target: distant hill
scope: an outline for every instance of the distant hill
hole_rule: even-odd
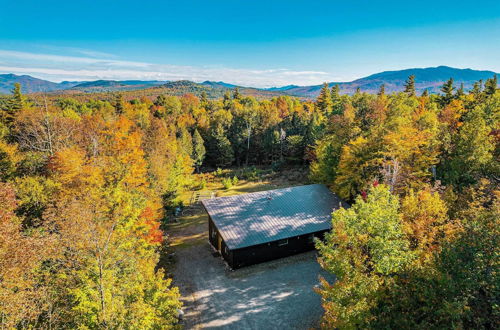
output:
[[[45,80],[32,77],[28,75],[2,74],[0,74],[0,94],[6,94],[10,93],[14,86],[14,83],[20,83],[22,87],[22,92],[25,93],[46,92],[65,89],[70,88],[79,82],[68,82],[56,83]]]
[[[466,90],[471,89],[475,81],[484,80],[492,77],[497,73],[490,71],[484,71],[468,69],[460,69],[443,66],[429,68],[418,68],[393,71],[386,71],[355,80],[351,82],[333,82],[329,83],[330,86],[339,85],[341,94],[353,94],[358,87],[362,92],[375,93],[379,90],[381,84],[385,84],[385,88],[387,93],[403,91],[406,79],[411,75],[415,75],[415,83],[417,92],[421,93],[426,89],[431,93],[439,93],[441,85],[450,78],[453,78],[457,88],[462,82]],[[274,90],[284,91],[288,94],[302,97],[313,98],[318,95],[322,85],[315,85],[313,86],[298,86],[291,88],[287,86],[280,88],[275,88]]]
[[[289,85],[280,87],[264,88],[256,88],[239,86],[221,81],[206,81],[199,83],[188,81],[152,81],[130,80],[119,81],[111,80],[104,80],[56,83],[36,78],[26,75],[0,74],[0,94],[9,94],[16,82],[21,83],[23,93],[49,92],[64,93],[91,93],[140,90],[155,88],[163,88],[167,92],[179,95],[186,93],[200,94],[204,91],[211,97],[220,97],[228,90],[237,87],[246,95],[253,95],[262,98],[284,95],[290,95],[305,98],[317,98],[322,85],[305,86]],[[362,92],[375,93],[379,90],[381,84],[385,84],[386,92],[390,93],[403,91],[406,79],[411,75],[415,75],[417,93],[421,93],[426,89],[431,93],[439,93],[440,89],[444,82],[450,78],[454,78],[456,87],[463,83],[466,90],[471,89],[474,83],[479,80],[485,80],[494,76],[496,72],[467,69],[460,69],[443,66],[428,68],[418,68],[393,71],[386,71],[348,82],[329,82],[330,86],[339,85],[341,94],[353,94],[358,87]]]
[[[161,85],[167,83],[167,81],[152,81],[130,80],[121,81],[109,80],[98,80],[96,81],[91,81],[79,83],[71,87],[72,90],[78,90],[86,92],[92,92],[115,91],[121,91],[139,89],[143,89]]]

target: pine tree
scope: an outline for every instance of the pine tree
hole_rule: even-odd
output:
[[[453,84],[453,78],[451,78],[441,87],[441,91],[445,94],[441,97],[441,102],[443,106],[444,106],[450,103],[453,98],[453,93],[454,89]]]
[[[385,84],[381,84],[378,94],[380,96],[386,95],[385,94]]]
[[[328,83],[325,82],[321,90],[317,100],[316,105],[321,112],[326,115],[330,114],[332,110],[332,100],[330,90],[328,86]]]
[[[355,93],[355,95],[359,95],[361,92],[361,91],[360,87],[357,87]]]
[[[115,112],[120,115],[121,114],[123,114],[124,110],[124,106],[123,95],[120,93],[118,93],[115,98],[114,106],[115,108]]]
[[[406,81],[404,86],[405,88],[404,92],[410,96],[414,96],[416,95],[415,84],[415,77],[414,75],[410,75]]]
[[[192,158],[197,171],[198,173],[201,166],[205,157],[206,151],[204,144],[204,141],[199,132],[197,129],[195,129],[192,140],[193,142],[193,149]]]
[[[422,97],[428,97],[429,95],[429,93],[427,89],[425,89],[422,93]]]
[[[332,103],[335,104],[338,100],[340,97],[340,89],[339,85],[334,85],[331,89],[331,95]]]
[[[239,89],[237,86],[233,91],[232,99],[233,98],[235,100],[241,100],[241,95],[239,91]]]
[[[229,110],[231,107],[231,95],[229,91],[226,91],[223,97],[223,106],[224,110]]]
[[[234,152],[231,143],[227,137],[224,128],[219,124],[216,128],[212,133],[213,142],[216,153],[214,156],[215,164],[218,167],[223,167],[231,165],[234,160]]]
[[[203,91],[200,96],[200,104],[202,107],[206,107],[208,104],[208,97],[206,92],[204,91]]]
[[[456,98],[460,98],[464,95],[465,95],[464,87],[464,83],[461,83],[459,90],[458,88],[455,94]]]
[[[474,83],[473,88],[471,92],[471,93],[477,97],[481,94],[482,90],[482,80],[479,81]]]
[[[8,102],[3,114],[2,115],[2,119],[5,124],[10,125],[12,122],[15,116],[24,106],[24,98],[21,92],[21,86],[19,83],[15,83],[12,92],[12,96]]]
[[[15,83],[12,92],[11,106],[10,107],[11,109],[14,113],[22,109],[24,105],[24,98],[21,92],[21,87],[20,83]]]
[[[485,88],[484,93],[488,96],[494,95],[497,89],[498,83],[497,75],[494,75],[494,77],[487,80],[485,84]]]

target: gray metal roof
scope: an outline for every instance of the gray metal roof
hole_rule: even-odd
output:
[[[231,249],[236,249],[315,232],[331,229],[331,213],[340,206],[349,207],[346,203],[342,201],[324,185],[314,184],[308,185],[218,198],[202,201],[203,204],[226,244]]]

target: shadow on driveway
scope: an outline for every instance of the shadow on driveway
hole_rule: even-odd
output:
[[[212,250],[207,243],[176,250],[177,262],[174,274],[174,284],[178,286],[183,297],[185,316],[184,324],[187,329],[302,329],[317,328],[323,311],[321,305],[320,296],[313,291],[313,287],[319,283],[318,275],[330,278],[321,269],[316,260],[315,251],[244,268],[233,271],[229,270],[223,260],[212,255]]]

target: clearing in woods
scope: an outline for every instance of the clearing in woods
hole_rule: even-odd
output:
[[[174,284],[179,287],[184,305],[184,326],[189,329],[213,328],[242,329],[304,329],[317,328],[323,311],[319,295],[312,290],[319,282],[319,275],[329,277],[318,265],[314,251],[233,271],[229,270],[223,260],[215,254],[208,242],[207,227],[207,215],[200,206],[188,207],[176,222],[170,224],[168,230],[170,237],[170,248],[175,254],[173,268]],[[217,196],[224,196],[291,186],[305,183],[305,173],[299,170],[289,170],[276,175],[271,175],[252,181],[242,181],[228,189],[224,189],[219,182],[209,182],[204,190],[212,192]],[[185,195],[186,202],[194,201],[192,192]]]

